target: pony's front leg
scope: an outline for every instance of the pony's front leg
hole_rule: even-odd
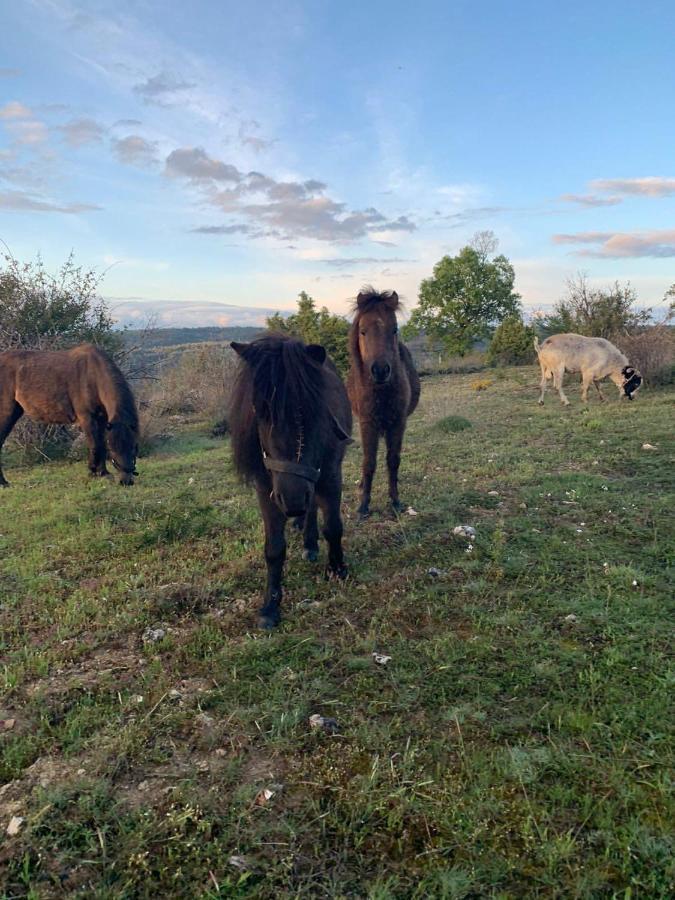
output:
[[[327,577],[336,577],[342,580],[348,577],[348,570],[345,563],[342,545],[343,526],[340,512],[341,496],[341,481],[332,484],[317,497],[318,503],[321,508],[323,521],[323,535],[328,545],[328,563],[326,570]]]
[[[386,432],[387,457],[387,461],[389,484],[389,494],[392,507],[395,512],[401,512],[405,505],[400,502],[398,490],[398,475],[401,457],[401,451],[405,426],[405,420],[403,420]]]
[[[286,552],[285,528],[286,518],[269,496],[269,488],[261,487],[257,488],[259,503],[264,522],[265,536],[265,545],[264,549],[267,568],[267,582],[263,605],[259,611],[259,625],[264,628],[272,628],[278,625],[280,620],[280,605],[282,597],[282,575]]]
[[[11,432],[14,426],[23,414],[23,408],[15,401],[11,400],[5,409],[3,404],[0,408],[0,455],[4,442]],[[5,479],[0,460],[0,487],[5,487],[9,486],[9,482]]]
[[[358,511],[359,519],[366,519],[370,513],[370,503],[373,479],[376,470],[378,442],[379,436],[377,427],[372,422],[361,420],[360,425],[361,437],[363,452],[361,489],[361,501]]]
[[[106,458],[107,454],[104,436],[104,423],[97,416],[93,416],[83,423],[82,427],[88,446],[88,467],[92,476],[105,476],[109,474],[106,465]]]
[[[315,495],[311,502],[308,510],[304,518],[304,535],[303,542],[304,544],[303,557],[306,561],[315,562],[318,558],[319,549],[318,544],[317,502]]]

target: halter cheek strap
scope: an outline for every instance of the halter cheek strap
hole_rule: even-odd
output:
[[[263,449],[263,462],[265,467],[268,471],[272,471],[295,475],[313,483],[318,482],[321,472],[320,470],[305,464],[284,460],[279,460],[270,458]]]

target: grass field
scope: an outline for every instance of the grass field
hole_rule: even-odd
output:
[[[418,514],[393,518],[386,510],[383,471],[378,472],[371,520],[356,524],[359,444],[347,453],[344,506],[350,580],[342,586],[322,580],[323,567],[302,562],[299,536],[290,537],[283,625],[272,635],[255,630],[255,613],[264,581],[260,521],[253,494],[233,476],[227,441],[209,439],[195,422],[139,466],[141,477],[129,491],[111,481],[89,481],[83,463],[4,468],[13,486],[0,495],[0,889],[5,897],[315,897],[340,898],[581,897],[654,898],[674,895],[669,704],[674,682],[669,657],[673,586],[668,579],[673,550],[673,390],[642,391],[633,404],[592,400],[585,410],[573,385],[567,410],[549,393],[544,409],[536,405],[538,375],[534,367],[479,377],[485,389],[475,390],[476,375],[425,379],[421,406],[410,422],[402,470],[402,497]],[[338,720],[337,734],[310,729],[308,717],[316,713]],[[473,544],[451,532],[458,523],[476,527]],[[12,817],[23,817],[15,836],[4,833]],[[153,643],[142,636],[155,626],[166,635]],[[392,657],[378,665],[373,652]]]

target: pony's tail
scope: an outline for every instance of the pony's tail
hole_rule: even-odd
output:
[[[540,346],[538,338],[535,336],[534,338],[533,345],[538,356],[540,352]]]

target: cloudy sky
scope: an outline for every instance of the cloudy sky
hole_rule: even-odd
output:
[[[454,253],[479,229],[493,229],[516,268],[518,288],[527,307],[546,306],[562,295],[565,278],[582,269],[597,283],[630,279],[644,303],[656,303],[675,279],[675,59],[672,46],[675,12],[672,0],[553,1],[549,0],[422,0],[412,3],[300,0],[195,0],[187,5],[149,0],[16,0],[3,4],[0,38],[0,237],[21,261],[40,253],[54,267],[73,249],[79,263],[107,271],[103,288],[122,318],[142,317],[151,306],[163,323],[211,324],[254,320],[257,308],[291,308],[302,289],[341,313],[364,281],[399,290],[413,307],[419,283],[443,254]],[[221,304],[249,307],[246,316]]]

